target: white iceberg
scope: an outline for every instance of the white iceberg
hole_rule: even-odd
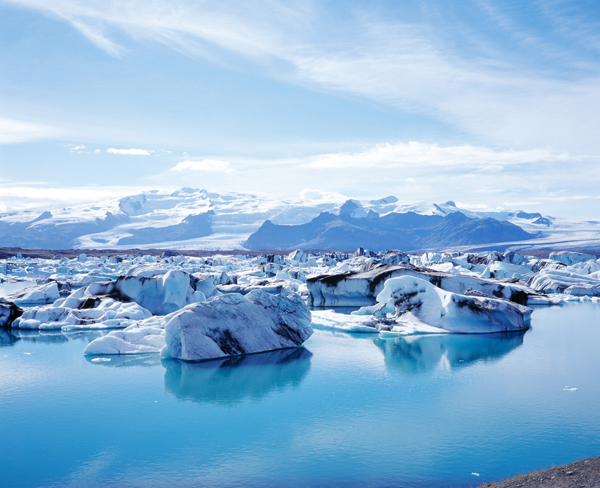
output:
[[[558,270],[544,269],[530,279],[529,284],[532,288],[541,293],[548,294],[564,293],[577,296],[600,296],[600,280],[596,279],[594,275],[584,275]]]
[[[445,291],[422,279],[409,276],[387,279],[384,289],[377,295],[377,305],[364,307],[348,316],[330,311],[313,311],[313,323],[318,327],[330,328],[352,332],[379,332],[382,336],[403,335],[422,333],[487,333],[523,330],[529,327],[531,309],[505,300],[485,296],[480,292],[467,291],[467,296]]]
[[[384,310],[387,312],[386,318],[392,318],[396,325],[392,325],[390,332],[402,333],[404,328],[414,329],[424,325],[455,333],[485,333],[511,331],[527,329],[532,310],[527,307],[505,300],[483,296],[481,293],[463,295],[443,290],[422,279],[406,276],[387,280],[384,288],[377,298],[377,302],[381,305],[374,311],[374,315]]]
[[[84,351],[84,355],[118,355],[152,353],[159,353],[165,345],[164,333],[165,321],[167,317],[153,317],[145,320],[139,321],[121,330],[112,331],[106,335],[96,339],[89,343]]]
[[[362,272],[351,272],[335,275],[321,275],[308,278],[306,282],[310,295],[308,305],[321,307],[334,306],[367,306],[376,302],[375,298],[383,289],[388,279],[404,276],[409,276],[426,280],[438,287],[449,292],[460,294],[464,293],[468,290],[475,290],[491,296],[507,299],[517,303],[527,303],[530,296],[535,296],[536,292],[527,286],[514,280],[501,281],[470,276],[457,275],[419,268],[409,265],[387,265],[378,264],[369,266]]]
[[[26,304],[31,305],[38,305],[51,303],[60,298],[59,288],[56,281],[51,281],[51,282],[39,285],[35,285],[28,287],[23,290],[7,297],[12,301],[18,305]]]
[[[71,308],[49,305],[24,309],[22,315],[13,321],[12,327],[24,329],[60,329],[65,330],[88,329],[125,328],[137,321],[150,318],[153,314],[136,303],[123,303],[107,297],[93,300],[94,308]]]
[[[310,312],[299,296],[288,297],[269,294],[260,290],[254,290],[245,296],[234,294],[223,295],[207,302],[190,305],[171,315],[165,327],[165,342],[164,355],[179,359],[190,360],[200,360],[267,351],[300,345],[313,334],[310,325]]]

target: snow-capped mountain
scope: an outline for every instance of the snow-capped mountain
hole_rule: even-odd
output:
[[[413,247],[417,249],[454,248],[489,248],[495,246],[517,250],[558,249],[600,250],[600,222],[567,220],[520,211],[475,211],[457,207],[454,202],[405,204],[393,196],[368,201],[350,200],[340,195],[330,196],[326,199],[286,199],[272,195],[231,193],[219,194],[197,189],[184,188],[172,193],[152,191],[91,205],[82,205],[60,208],[50,208],[0,215],[0,247],[64,249],[69,248],[86,249],[101,248],[122,249],[141,248],[229,250],[260,246],[264,248],[298,247],[302,242],[313,241],[328,248],[343,243],[351,248],[360,246],[366,231],[377,242],[377,232],[386,234],[385,247],[397,242],[396,247]],[[302,232],[300,225],[307,225],[318,218],[332,221],[343,217],[345,229],[354,240],[328,240],[320,237],[316,229],[312,238],[278,241],[280,235],[267,236],[258,232],[268,220],[272,232]],[[463,214],[465,218],[446,219],[457,212]],[[350,231],[348,225],[360,229]],[[400,234],[398,229],[409,232]]]

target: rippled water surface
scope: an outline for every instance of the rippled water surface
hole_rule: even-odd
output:
[[[600,454],[600,304],[581,304],[534,310],[530,332],[514,334],[426,336],[383,340],[373,337],[318,330],[302,348],[202,363],[162,362],[156,356],[119,357],[97,361],[82,356],[83,349],[97,334],[29,333],[0,330],[0,483],[3,487],[32,486],[366,486],[467,486]],[[565,385],[578,390],[565,392]]]

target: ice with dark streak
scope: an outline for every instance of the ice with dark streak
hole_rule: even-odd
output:
[[[298,346],[305,342],[313,333],[311,326],[311,313],[301,298],[296,295],[289,297],[269,294],[260,290],[254,290],[246,295],[232,294],[224,295],[207,302],[190,305],[173,314],[165,326],[165,345],[163,356],[186,360],[201,360],[274,350]]]
[[[506,299],[519,303],[526,304],[529,296],[537,295],[535,291],[515,279],[502,281],[479,278],[474,276],[456,275],[413,266],[408,264],[394,265],[377,264],[370,266],[364,266],[363,271],[355,272],[351,271],[336,275],[320,275],[311,277],[307,280],[306,284],[310,293],[309,305],[316,306],[364,306],[373,304],[378,294],[383,288],[387,280],[402,276],[418,277],[428,281],[443,290],[460,294],[470,289],[478,291],[488,295]]]

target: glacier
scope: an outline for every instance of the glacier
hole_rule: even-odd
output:
[[[433,250],[480,251],[492,249],[508,249],[521,252],[545,249],[600,250],[600,222],[560,218],[516,210],[494,210],[476,211],[458,206],[454,202],[406,204],[391,196],[375,200],[355,200],[339,195],[323,200],[284,198],[268,194],[216,193],[203,189],[183,188],[174,192],[151,190],[136,195],[84,205],[75,205],[58,208],[45,207],[33,210],[0,214],[0,247],[19,247],[31,249],[163,249],[198,250],[293,249],[350,249],[360,246],[378,250],[401,247],[405,250]],[[310,239],[301,240],[298,233],[314,232]]]

